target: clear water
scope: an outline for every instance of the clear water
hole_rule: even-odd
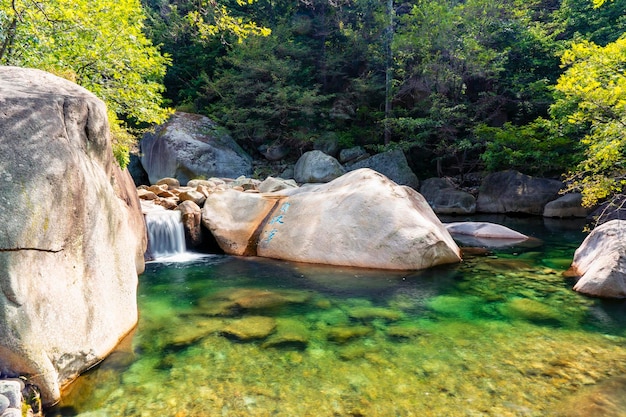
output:
[[[583,236],[580,222],[498,218],[493,220],[543,240],[529,245],[494,249],[485,254],[466,254],[463,263],[412,274],[296,264],[253,258],[239,258],[215,255],[186,263],[150,263],[139,281],[140,322],[137,330],[117,352],[71,387],[60,406],[47,415],[62,416],[555,416],[572,395],[613,377],[626,374],[626,311],[625,302],[590,299],[571,291],[572,282],[562,276]],[[624,408],[615,415],[626,415]]]

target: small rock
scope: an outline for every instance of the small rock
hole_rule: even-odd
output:
[[[178,179],[169,177],[168,177],[160,179],[156,183],[156,185],[166,185],[170,188],[175,188],[180,187],[180,183]]]
[[[201,193],[197,191],[193,190],[187,190],[189,191],[184,191],[180,193],[178,197],[180,201],[192,201],[196,204],[201,207],[207,198]]]
[[[270,335],[276,328],[276,322],[273,318],[261,316],[250,316],[232,322],[222,329],[222,333],[227,336],[233,337],[239,340],[244,341],[259,339],[263,339]]]
[[[139,198],[145,200],[154,200],[158,198],[158,197],[154,192],[144,189],[138,189],[137,192]]]

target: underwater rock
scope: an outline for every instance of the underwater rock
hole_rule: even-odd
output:
[[[214,320],[198,320],[176,327],[176,332],[166,339],[165,348],[181,348],[189,346],[195,343],[211,334],[218,332],[224,327],[224,320],[212,319]]]
[[[380,319],[390,321],[395,321],[399,320],[405,316],[399,311],[393,310],[388,308],[378,307],[356,307],[348,310],[348,314],[351,318],[359,320],[368,321],[376,319]]]
[[[545,304],[538,301],[526,298],[516,298],[509,301],[500,307],[501,313],[512,319],[520,319],[529,321],[542,323],[549,322],[563,322],[564,318],[561,313]]]
[[[243,341],[258,339],[263,339],[269,336],[276,329],[276,320],[272,318],[263,316],[251,316],[236,320],[235,320],[226,325],[222,330],[222,334]]]
[[[582,390],[564,401],[562,405],[556,410],[555,417],[624,417],[626,414],[626,376],[617,376],[609,379],[595,386]]]
[[[330,328],[327,334],[327,339],[333,342],[342,344],[354,339],[370,335],[374,332],[373,328],[366,326],[341,326],[337,327]]]
[[[626,220],[612,220],[597,227],[588,235],[579,248],[575,252],[570,274],[580,277],[574,287],[575,291],[594,296],[612,298],[626,298]]]
[[[257,310],[278,308],[290,304],[300,304],[308,301],[312,298],[312,293],[308,291],[286,290],[278,290],[272,291],[263,289],[245,288],[236,288],[223,291],[204,298],[199,301],[198,306],[203,314],[219,316],[222,315],[227,316],[242,310]]]
[[[395,325],[391,326],[388,326],[385,331],[388,337],[399,339],[410,339],[424,334],[424,330],[417,326],[413,325]]]
[[[294,319],[282,318],[278,318],[276,324],[276,331],[263,343],[262,347],[266,348],[295,347],[303,350],[308,345],[310,337],[310,330],[301,321]]]

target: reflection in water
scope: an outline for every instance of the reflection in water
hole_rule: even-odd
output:
[[[594,385],[626,373],[626,327],[623,302],[590,299],[571,291],[572,283],[561,276],[583,236],[579,231],[551,225],[549,229],[523,218],[506,225],[543,241],[540,246],[491,249],[485,252],[466,251],[464,263],[418,272],[392,272],[287,263],[265,259],[211,256],[183,264],[150,263],[140,281],[140,325],[131,342],[71,387],[61,405],[48,415],[119,416],[548,416],[571,408],[575,401],[595,401],[580,394],[568,403],[568,397]],[[616,395],[624,384],[608,384],[610,391],[591,391],[594,396]],[[615,408],[625,406],[614,400]]]

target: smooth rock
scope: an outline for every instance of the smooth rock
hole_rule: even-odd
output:
[[[256,249],[260,226],[275,207],[280,197],[267,197],[262,194],[252,194],[239,192],[232,189],[213,193],[205,200],[202,210],[202,223],[214,236],[219,246],[225,253],[233,255],[256,255]]]
[[[174,178],[184,184],[195,178],[225,177],[232,178],[252,174],[252,160],[235,141],[207,117],[195,114],[177,112],[165,123],[156,127],[154,131],[145,134],[141,140],[141,162],[152,183],[156,183],[160,179],[166,177]]]
[[[187,247],[196,248],[200,246],[203,241],[202,236],[201,209],[194,201],[186,200],[179,204],[176,209],[180,211],[186,239]]]
[[[477,201],[476,211],[483,213],[521,213],[542,215],[546,204],[558,198],[559,192],[564,185],[561,181],[549,179],[532,177],[512,170],[488,174],[481,184]]]
[[[275,178],[271,176],[267,178],[258,186],[258,190],[263,193],[270,193],[286,189],[293,188],[298,188],[297,183],[293,179],[289,179]]]
[[[22,391],[24,387],[24,383],[22,380],[14,379],[8,379],[6,380],[0,380],[0,392],[4,397],[8,399],[9,403],[8,407],[17,408],[21,408],[22,400]]]
[[[2,413],[1,417],[22,417],[22,413],[21,409],[13,408],[8,408]]]
[[[31,383],[39,387],[44,405],[51,405],[60,399],[60,388],[103,359],[136,324],[138,316],[136,299],[137,277],[144,269],[144,253],[146,249],[146,232],[137,192],[128,171],[120,171],[112,154],[107,112],[104,103],[86,90],[69,81],[38,70],[0,66],[0,202],[0,224],[0,317],[0,373],[11,376],[26,375]]]
[[[205,195],[195,190],[188,190],[181,192],[178,196],[179,200],[182,201],[191,201],[197,205],[198,206],[202,206],[204,202],[206,199]]]
[[[10,404],[10,402],[8,398],[2,394],[0,394],[0,416],[3,414],[5,410],[9,408]]]
[[[576,250],[571,268],[573,275],[580,277],[574,286],[574,290],[593,296],[612,298],[626,298],[626,220],[612,220],[595,228],[585,239],[580,247]]]
[[[310,337],[310,331],[301,321],[288,318],[278,318],[277,321],[276,331],[266,339],[262,346],[263,348],[275,348],[294,347],[300,349],[304,349],[308,345]]]
[[[165,177],[158,180],[155,184],[158,185],[166,185],[168,189],[169,188],[176,188],[180,187],[181,183],[178,179],[169,177]]]
[[[584,218],[588,216],[590,210],[582,206],[582,195],[579,193],[568,193],[546,204],[543,214],[544,217],[566,218],[571,217],[577,217]]]
[[[275,205],[262,228],[256,252],[258,256],[302,262],[372,268],[406,270],[427,268],[438,264],[458,262],[460,258],[460,250],[421,195],[411,188],[397,185],[382,175],[369,169],[362,169],[348,173],[328,184],[314,185],[280,192],[284,197]]]
[[[395,150],[374,155],[368,158],[360,160],[357,162],[346,165],[346,171],[352,171],[363,168],[369,168],[384,175],[397,184],[401,185],[405,185],[415,190],[419,189],[419,180],[408,165],[408,162],[402,150]]]
[[[333,180],[343,175],[346,171],[335,158],[318,150],[305,152],[298,160],[294,168],[294,179],[299,183],[325,183]]]

